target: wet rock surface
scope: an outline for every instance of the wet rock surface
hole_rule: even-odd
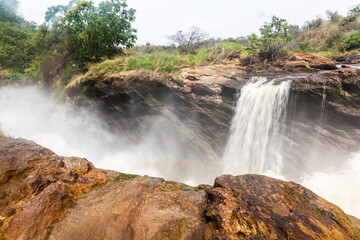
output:
[[[161,76],[146,72],[129,72],[84,77],[75,81],[67,87],[69,100],[83,106],[87,105],[97,109],[105,109],[98,112],[114,131],[120,129],[121,133],[128,132],[128,139],[136,140],[156,123],[161,126],[161,132],[165,133],[156,137],[158,139],[186,150],[179,153],[181,158],[191,158],[207,160],[216,160],[221,159],[228,136],[236,102],[236,95],[251,76],[261,75],[270,78],[279,78],[279,81],[292,80],[290,98],[288,106],[288,124],[289,132],[298,134],[299,141],[288,144],[298,147],[298,151],[289,151],[289,155],[297,155],[302,158],[309,147],[317,139],[307,139],[308,133],[317,133],[325,143],[319,149],[334,149],[334,153],[328,150],[329,156],[342,156],[352,151],[360,150],[358,145],[360,132],[360,70],[352,67],[337,70],[333,61],[309,54],[299,53],[294,56],[292,61],[249,64],[245,66],[237,64],[222,64],[187,67],[177,76]],[[179,136],[173,144],[170,138],[171,135]],[[296,139],[288,135],[289,140]]]
[[[213,186],[203,185],[196,188],[179,183],[165,181],[160,178],[144,177],[97,169],[89,162],[84,159],[59,157],[49,150],[27,140],[6,138],[0,138],[0,169],[1,173],[0,192],[0,238],[5,239],[185,239],[360,239],[359,220],[344,213],[341,209],[319,197],[307,189],[293,182],[286,182],[263,176],[255,175],[234,176],[226,175],[217,178]]]

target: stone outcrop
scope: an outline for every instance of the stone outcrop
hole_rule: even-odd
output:
[[[305,53],[293,53],[288,56],[284,57],[284,59],[280,59],[272,61],[269,61],[266,57],[265,59],[260,56],[255,57],[251,56],[240,60],[240,65],[243,70],[248,74],[255,75],[277,74],[292,73],[316,72],[320,70],[333,70],[337,68],[334,62],[327,58],[311,54]]]
[[[19,139],[15,140],[8,138],[0,138],[0,227],[1,231],[0,235],[1,239],[46,239],[50,233],[51,228],[60,219],[67,208],[71,207],[75,200],[81,197],[88,192],[108,181],[107,177],[101,170],[95,169],[93,165],[85,159],[77,158],[69,158],[59,157],[49,150],[29,141]]]
[[[360,239],[359,220],[344,213],[341,209],[319,197],[307,189],[293,182],[286,182],[258,175],[231,176],[225,175],[217,178],[213,186],[205,185],[192,187],[179,183],[165,181],[160,178],[144,177],[97,169],[89,162],[84,159],[59,157],[49,150],[29,141],[20,139],[0,138],[0,170],[1,174],[0,189],[0,238],[9,240],[16,239],[74,239],[78,240],[107,239]]]
[[[153,123],[161,119],[161,130],[166,134],[157,138],[166,138],[166,142],[172,142],[167,136],[176,135],[178,141],[171,144],[187,150],[182,152],[180,158],[189,158],[217,160],[221,158],[228,136],[236,100],[235,96],[250,77],[256,74],[270,78],[279,78],[283,80],[291,80],[291,94],[288,106],[288,127],[300,127],[300,133],[316,133],[321,127],[326,130],[321,133],[329,145],[322,147],[337,150],[335,154],[329,153],[329,155],[343,155],[347,152],[359,150],[358,143],[360,116],[359,108],[360,104],[360,70],[355,68],[349,68],[319,71],[319,69],[335,69],[334,63],[328,59],[308,54],[297,54],[292,61],[269,64],[252,69],[252,65],[242,66],[231,64],[221,64],[190,67],[184,68],[178,76],[166,75],[158,75],[148,72],[127,72],[115,74],[95,75],[86,75],[68,85],[67,90],[69,100],[81,105],[87,105],[96,110],[115,131],[121,129],[122,133],[129,131],[128,139],[137,140],[141,133],[150,129]],[[309,152],[307,144],[314,141],[299,136],[300,141],[288,145],[300,147],[297,156],[303,157],[302,151]],[[339,152],[336,146],[344,146],[343,150]]]
[[[359,64],[360,62],[360,55],[345,55],[347,56],[342,56],[335,59],[336,63],[339,64]]]

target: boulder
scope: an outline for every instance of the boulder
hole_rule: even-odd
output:
[[[166,181],[160,178],[125,174],[97,169],[85,159],[60,157],[49,150],[29,141],[21,139],[0,138],[0,171],[2,176],[0,186],[0,239],[74,239],[78,240],[107,239],[331,239],[360,239],[359,220],[344,213],[341,209],[321,198],[309,190],[293,182],[287,182],[263,176],[255,175],[232,176],[226,175],[217,178],[213,186],[207,185],[192,187],[179,183]]]

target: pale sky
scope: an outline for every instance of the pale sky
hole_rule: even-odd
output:
[[[359,0],[271,0],[179,0],[127,0],[129,7],[136,9],[136,21],[132,24],[138,31],[138,39],[137,44],[144,44],[148,42],[157,45],[170,43],[165,36],[171,34],[175,33],[180,30],[186,30],[192,26],[197,26],[214,38],[222,38],[246,36],[254,32],[257,33],[260,26],[266,21],[270,21],[273,15],[287,19],[289,23],[293,24],[302,25],[305,21],[313,19],[320,15],[325,16],[326,10],[338,11],[341,15],[345,15],[351,6],[359,4]],[[70,0],[20,0],[20,7],[19,12],[25,19],[34,21],[42,24],[47,7],[60,4],[67,4]],[[92,2],[98,3],[102,0],[96,0]]]

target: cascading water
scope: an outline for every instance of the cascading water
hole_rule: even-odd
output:
[[[290,81],[283,81],[280,79],[269,80],[264,77],[252,77],[249,81],[241,90],[232,122],[229,139],[227,143],[223,158],[225,165],[225,172],[235,174],[253,173],[262,174],[281,175],[282,167],[282,153],[281,155],[282,141],[281,131],[286,115],[286,108],[289,96]]]

